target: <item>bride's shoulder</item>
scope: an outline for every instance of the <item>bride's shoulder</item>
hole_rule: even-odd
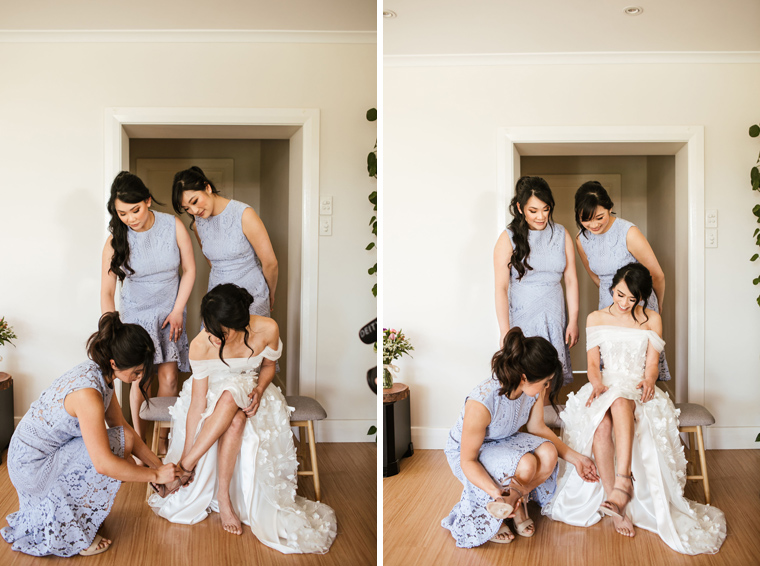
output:
[[[650,330],[655,331],[658,335],[662,336],[662,322],[661,315],[656,311],[649,309],[644,310],[640,305],[637,309],[637,315],[641,315],[645,320],[641,327]]]
[[[251,315],[250,320],[250,327],[253,333],[259,334],[266,338],[267,344],[276,349],[278,345],[279,337],[279,329],[277,323],[272,318],[255,315]]]
[[[189,348],[189,358],[196,360],[201,360],[209,358],[209,352],[212,348],[211,344],[208,338],[210,335],[205,330],[201,330],[197,336],[191,341]]]
[[[596,326],[600,325],[604,323],[606,313],[602,310],[598,310],[590,313],[587,317],[586,326],[589,327]]]

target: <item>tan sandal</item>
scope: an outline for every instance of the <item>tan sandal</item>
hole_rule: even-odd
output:
[[[493,516],[498,519],[506,519],[514,510],[515,506],[504,501],[499,501],[495,500],[488,503],[486,506],[487,511]],[[503,481],[512,480],[510,483],[502,493],[502,495],[509,495],[514,490],[520,497],[514,502],[517,506],[524,494],[519,490],[511,485],[514,483],[519,483],[513,476],[509,476]]]
[[[507,544],[511,543],[514,539],[514,535],[506,524],[502,523],[496,534],[490,539],[489,538],[490,542],[501,544]],[[510,538],[497,538],[501,535],[507,533],[513,536]]]
[[[527,499],[529,498],[529,494],[521,497],[518,501],[518,506],[521,501],[526,519],[519,523],[513,516],[513,522],[516,533],[520,536],[527,538],[534,536],[536,531],[534,521],[529,516],[527,508]],[[532,532],[525,533],[532,525],[533,527]]]
[[[109,541],[104,547],[99,548],[101,543],[106,540],[100,535],[96,535],[91,545],[86,549],[79,552],[80,555],[85,556],[91,556],[99,554],[109,549],[113,541]]]
[[[623,493],[627,496],[628,500],[622,508],[613,502],[606,500],[599,507],[598,512],[603,516],[617,517],[621,519],[625,519],[624,510],[633,498],[634,492],[634,487],[633,483],[635,480],[632,471],[630,475],[625,475],[616,473],[616,477],[626,478],[631,480],[631,492],[627,491],[620,488],[614,487],[613,491],[617,490]]]

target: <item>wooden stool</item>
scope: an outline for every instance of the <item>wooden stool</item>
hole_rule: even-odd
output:
[[[313,422],[327,418],[326,412],[319,402],[312,398],[303,396],[286,396],[287,405],[296,408],[290,417],[290,426],[299,427],[300,433],[299,452],[306,439],[306,434],[308,430],[308,440],[310,456],[310,470],[300,470],[296,473],[300,476],[313,476],[314,480],[315,492],[317,501],[321,500],[321,492],[318,471],[317,458]]]
[[[8,446],[14,431],[14,402],[13,379],[11,375],[4,372],[0,372],[0,457],[2,453]]]
[[[407,385],[397,381],[391,388],[383,388],[383,477],[391,477],[401,472],[400,460],[411,457],[414,453],[411,431],[411,409],[410,390]]]
[[[698,449],[701,473],[701,475],[687,475],[687,480],[702,480],[705,494],[706,503],[710,505],[710,495],[702,428],[704,426],[709,426],[715,423],[713,415],[704,407],[698,404],[688,403],[678,403],[674,406],[681,411],[679,419],[679,432],[689,433],[689,441],[691,456],[690,460],[693,468],[696,468],[696,459],[694,435],[696,434],[696,444]]]
[[[153,429],[152,438],[150,446],[151,450],[161,459],[167,454],[158,454],[160,434],[161,429],[171,429],[171,416],[169,410],[177,401],[179,397],[173,396],[171,397],[155,397],[150,400],[150,404],[143,402],[140,411],[140,417],[144,420],[153,422]],[[153,491],[148,483],[146,498],[150,496]]]

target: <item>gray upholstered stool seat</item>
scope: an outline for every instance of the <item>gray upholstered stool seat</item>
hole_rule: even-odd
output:
[[[557,429],[561,428],[562,421],[559,417],[559,413],[563,411],[565,407],[564,405],[557,405],[557,411],[550,405],[544,407],[544,419],[546,426],[553,429]]]
[[[171,416],[169,410],[179,398],[175,396],[170,397],[159,397],[151,398],[149,403],[144,401],[141,406],[140,411],[140,417],[144,420],[153,422],[153,433],[150,448],[160,459],[166,454],[158,454],[160,433],[161,429],[171,429]],[[148,484],[146,498],[153,492]]]
[[[313,422],[319,420],[324,420],[327,416],[326,412],[319,402],[312,398],[303,396],[286,396],[287,405],[296,409],[290,416],[290,425],[300,427],[300,434],[299,451],[303,447],[308,433],[308,440],[311,466],[311,470],[298,470],[298,475],[313,476],[315,489],[316,499],[320,500],[321,496],[321,492],[319,480],[315,440]]]
[[[679,418],[679,431],[689,435],[689,442],[691,455],[690,460],[693,467],[696,468],[697,454],[695,450],[695,443],[698,451],[701,475],[687,475],[687,480],[702,480],[705,494],[706,503],[710,505],[710,494],[702,427],[711,425],[715,423],[715,419],[711,413],[705,407],[698,404],[690,403],[678,403],[674,406],[681,411]],[[694,437],[696,433],[696,443]]]

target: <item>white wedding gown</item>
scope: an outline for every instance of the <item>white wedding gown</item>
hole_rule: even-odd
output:
[[[562,439],[571,448],[591,458],[594,432],[614,400],[621,397],[635,401],[635,422],[631,469],[635,478],[633,499],[625,510],[635,526],[658,534],[671,549],[684,554],[716,553],[726,537],[726,524],[723,512],[711,506],[699,504],[685,499],[683,494],[686,478],[686,461],[678,430],[678,413],[666,393],[656,387],[653,399],[645,403],[641,403],[641,390],[635,387],[643,379],[648,343],[660,353],[666,344],[654,331],[610,326],[587,327],[587,350],[599,346],[604,365],[602,380],[609,390],[585,407],[593,386],[589,383],[583,386],[576,395],[570,394],[565,409],[560,415],[563,421]],[[587,527],[602,519],[597,510],[606,497],[601,482],[589,483],[582,480],[573,466],[563,466],[554,497],[542,510],[542,514],[571,525]]]
[[[265,391],[256,415],[246,420],[240,452],[236,461],[230,487],[230,495],[234,511],[242,523],[247,525],[262,543],[283,553],[327,553],[337,533],[336,515],[329,506],[297,496],[297,461],[289,420],[290,410],[278,386],[270,384]],[[178,463],[184,449],[187,416],[195,380],[208,377],[207,405],[195,434],[200,431],[205,421],[213,412],[217,402],[225,390],[230,392],[239,407],[244,408],[250,404],[249,394],[257,384],[259,366],[265,357],[274,361],[283,353],[281,340],[277,352],[268,347],[258,355],[248,358],[224,358],[229,367],[220,360],[190,361],[194,375],[185,382],[178,400],[172,409],[172,432],[165,462]],[[205,519],[210,511],[218,512],[217,493],[217,442],[197,463],[194,482],[163,498],[153,493],[148,502],[157,514],[175,523],[194,524]]]

